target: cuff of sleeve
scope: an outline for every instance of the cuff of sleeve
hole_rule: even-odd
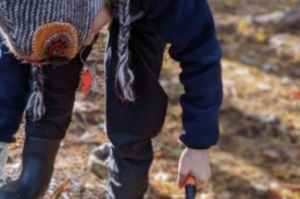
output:
[[[199,134],[199,131],[196,135],[191,133],[184,132],[180,137],[181,142],[187,147],[193,149],[203,150],[211,148],[212,146],[217,144],[219,136],[219,131],[217,130],[216,132],[205,135]]]

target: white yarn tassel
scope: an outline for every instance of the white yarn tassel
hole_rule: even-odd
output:
[[[26,110],[30,115],[31,116],[33,121],[36,121],[41,119],[45,112],[44,100],[43,91],[43,85],[44,87],[43,80],[43,73],[42,68],[41,66],[33,65],[32,68],[33,87],[33,91],[29,99]]]
[[[97,77],[97,63],[96,63],[94,64],[93,64],[89,66],[88,65],[88,70],[91,76],[91,91],[95,92],[96,93],[101,93],[101,87]]]
[[[134,77],[133,73],[129,67],[129,49],[128,45],[130,36],[130,0],[120,0],[119,3],[119,19],[120,27],[118,41],[118,62],[116,76],[116,86],[120,96],[123,100],[131,101],[135,101],[135,96],[132,88],[134,81]]]
[[[0,187],[4,186],[6,183],[5,171],[4,168],[7,162],[8,156],[8,143],[2,142],[0,142]]]

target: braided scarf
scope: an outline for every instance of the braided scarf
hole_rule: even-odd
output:
[[[130,36],[130,0],[119,0],[119,21],[120,27],[118,41],[118,62],[116,74],[116,84],[117,90],[121,99],[130,101],[134,101],[136,99],[135,98],[132,86],[134,81],[134,77],[133,73],[129,67],[129,49],[128,44]]]

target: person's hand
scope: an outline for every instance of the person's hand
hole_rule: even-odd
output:
[[[185,185],[187,177],[191,176],[195,178],[196,182],[196,187],[198,188],[202,188],[205,183],[210,179],[211,175],[211,170],[209,162],[209,151],[207,150],[198,150],[186,148],[182,153],[179,161],[178,176],[177,184],[179,188],[183,188]]]
[[[84,40],[84,45],[87,46],[91,45],[95,37],[104,26],[110,22],[111,22],[112,19],[109,8],[106,4],[99,12],[95,19],[89,34],[85,41]]]

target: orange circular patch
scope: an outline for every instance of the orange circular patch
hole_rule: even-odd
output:
[[[70,58],[71,59],[75,57],[78,51],[78,35],[76,30],[74,26],[68,23],[53,22],[53,23],[46,24],[39,27],[35,33],[33,37],[32,48],[32,54],[31,58],[37,60],[42,60],[46,58],[50,46],[46,43],[53,37],[56,37],[60,35],[64,35],[65,36],[67,35],[68,40],[67,44],[68,44],[65,48],[63,52],[64,53],[64,57]]]

